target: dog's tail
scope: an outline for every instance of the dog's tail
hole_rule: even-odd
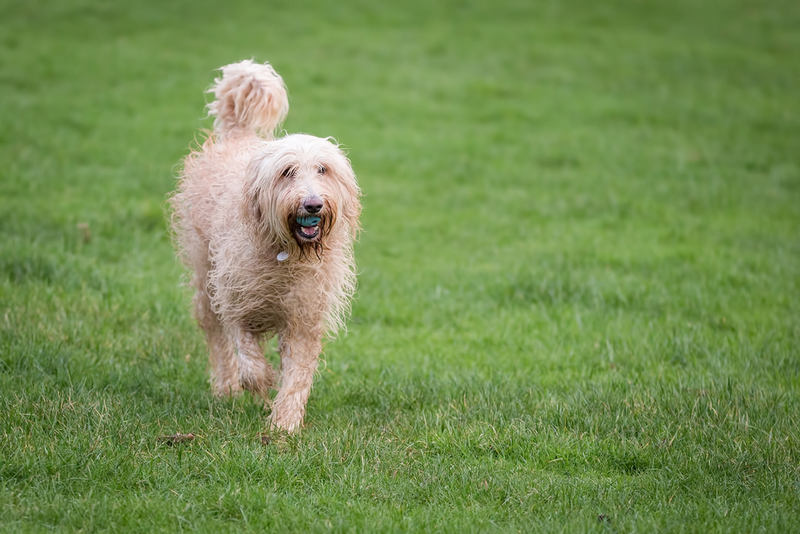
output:
[[[289,106],[287,92],[282,79],[268,63],[262,64],[254,63],[251,59],[221,67],[222,75],[207,92],[214,93],[216,100],[208,104],[209,114],[215,116],[214,131],[217,136],[224,137],[233,131],[253,132],[271,138],[288,113]]]

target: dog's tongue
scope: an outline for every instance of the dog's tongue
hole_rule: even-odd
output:
[[[315,226],[311,227],[303,226],[301,228],[301,232],[306,235],[311,236],[313,236],[317,231],[317,227]]]

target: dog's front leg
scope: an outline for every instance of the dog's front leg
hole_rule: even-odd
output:
[[[226,330],[220,327],[206,329],[207,339],[210,351],[209,359],[211,366],[213,392],[219,397],[238,395],[242,390],[239,381],[238,361],[234,357],[234,351],[231,338]]]
[[[279,347],[281,359],[281,386],[273,404],[271,423],[278,428],[291,432],[299,430],[303,422],[307,402],[312,385],[313,376],[317,368],[318,358],[321,351],[321,335],[298,334],[289,332],[280,335]]]
[[[216,315],[211,311],[205,291],[198,293],[195,298],[196,312],[199,322],[206,334],[207,343],[209,348],[209,361],[211,369],[213,390],[217,396],[231,396],[241,393],[238,363],[234,353],[233,339],[229,330],[223,326]]]
[[[238,328],[236,335],[236,341],[239,377],[239,382],[242,388],[262,397],[265,401],[269,403],[269,390],[275,386],[275,373],[272,367],[265,358],[260,336],[254,334]]]

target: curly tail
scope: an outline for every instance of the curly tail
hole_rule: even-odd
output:
[[[216,99],[208,105],[209,115],[215,116],[214,131],[219,137],[224,137],[233,132],[252,132],[271,139],[275,131],[285,119],[289,109],[288,96],[283,80],[268,63],[262,64],[254,63],[251,59],[240,62],[221,67],[222,77],[215,79],[215,83],[207,92],[214,93]]]

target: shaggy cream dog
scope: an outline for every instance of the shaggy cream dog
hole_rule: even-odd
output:
[[[213,389],[217,395],[231,395],[247,390],[270,402],[269,390],[277,387],[278,376],[264,357],[264,341],[277,334],[281,362],[280,387],[272,405],[271,424],[289,432],[300,429],[324,337],[341,329],[355,286],[353,242],[359,229],[360,191],[348,159],[332,141],[298,133],[277,139],[272,135],[288,113],[288,97],[282,79],[269,64],[260,65],[249,60],[222,67],[222,75],[209,90],[217,98],[207,107],[216,118],[213,131],[201,147],[185,158],[178,188],[171,200],[174,233],[182,262],[193,272],[194,312],[205,333],[210,354]]]

